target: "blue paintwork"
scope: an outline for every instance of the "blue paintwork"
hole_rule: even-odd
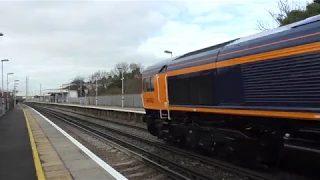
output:
[[[181,56],[171,58],[153,65],[149,67],[144,71],[142,73],[143,77],[152,75],[157,74],[160,69],[165,65],[167,65],[167,72],[181,69],[189,67],[197,66],[212,63],[218,61],[222,61],[230,59],[254,54],[266,52],[273,50],[281,49],[314,42],[319,42],[320,38],[319,30],[320,24],[320,16],[314,16],[314,17],[285,26],[273,29],[273,30],[263,32],[252,35],[234,40],[230,42],[223,43],[210,47],[193,52],[191,52]],[[310,34],[318,33],[317,35],[311,36],[304,38],[288,41],[286,40]],[[279,41],[284,41],[280,44]],[[271,44],[277,42],[277,44]]]

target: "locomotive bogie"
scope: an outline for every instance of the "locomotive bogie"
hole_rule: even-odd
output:
[[[316,153],[320,155],[319,138],[314,136],[319,136],[320,124],[314,121],[310,122],[295,120],[272,118],[225,115],[218,115],[199,113],[184,113],[183,117],[180,112],[172,112],[172,116],[170,121],[161,119],[159,117],[149,117],[152,124],[148,123],[148,129],[152,129],[154,135],[164,139],[168,142],[175,143],[186,148],[197,150],[201,150],[212,156],[218,155],[220,156],[240,158],[247,161],[247,163],[252,162],[260,163],[269,166],[276,166],[282,153],[288,152],[293,150],[305,153],[312,154]],[[312,127],[312,130],[303,130],[301,127],[308,127]],[[306,132],[307,131],[308,135],[300,132]],[[167,125],[164,128],[163,124]],[[158,119],[152,121],[154,118]],[[162,123],[166,121],[169,123]]]

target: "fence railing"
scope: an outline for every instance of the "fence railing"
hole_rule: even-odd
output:
[[[87,96],[89,97],[71,98],[64,98],[60,97],[55,100],[51,100],[48,98],[35,98],[29,99],[26,101],[46,102],[68,103],[72,104],[91,105],[96,105],[96,97],[94,96]],[[111,95],[109,96],[98,96],[97,99],[97,105],[100,106],[117,106],[121,107],[122,105],[122,95]],[[126,94],[128,95],[124,95],[124,107],[144,108],[143,107],[143,106],[141,94]]]

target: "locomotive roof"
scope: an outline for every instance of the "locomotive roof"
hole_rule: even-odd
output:
[[[308,24],[313,22],[320,21],[320,15],[316,15],[300,21],[284,26],[283,26],[269,30],[260,32],[255,34],[235,39],[225,42],[211,46],[184,54],[179,56],[163,60],[146,68],[144,72],[145,72],[156,69],[160,70],[163,66],[172,64],[176,61],[182,62],[183,61],[190,60],[191,58],[195,58],[200,55],[214,51],[217,51],[223,48],[223,47],[227,47],[250,41],[267,36],[285,31],[289,30],[293,28]]]
[[[159,67],[161,68],[162,67],[167,64],[168,64],[174,60],[180,57],[181,56],[175,56],[177,57],[173,57],[165,60],[162,60],[146,68],[145,71],[147,71],[151,69],[153,69]]]

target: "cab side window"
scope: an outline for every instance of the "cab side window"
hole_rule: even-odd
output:
[[[143,78],[143,91],[146,92],[147,92],[147,79],[149,78]]]
[[[150,92],[154,91],[154,81],[153,77],[146,77],[148,78],[144,78],[143,81],[143,91],[146,92]]]
[[[150,77],[150,80],[149,91],[154,91],[154,78],[152,77]]]

